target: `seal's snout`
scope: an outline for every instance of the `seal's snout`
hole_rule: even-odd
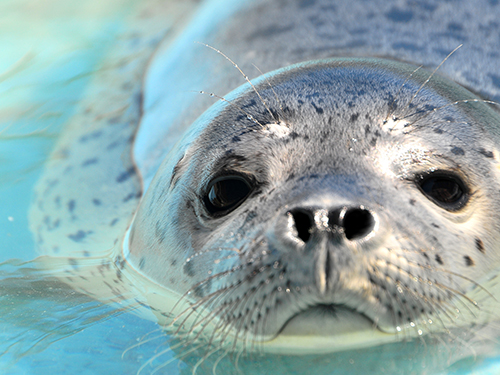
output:
[[[328,232],[351,241],[361,240],[367,237],[373,232],[376,222],[375,215],[363,206],[342,206],[344,207],[329,209],[307,207],[309,208],[298,207],[288,211],[289,227],[295,237],[305,243],[309,241],[313,232]]]

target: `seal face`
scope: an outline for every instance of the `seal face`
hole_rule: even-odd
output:
[[[275,339],[287,334],[320,336],[367,331],[380,333],[379,342],[444,331],[493,319],[482,306],[496,290],[487,283],[500,265],[499,255],[493,245],[499,241],[498,230],[499,214],[498,137],[499,115],[468,90],[414,66],[378,59],[329,59],[300,64],[274,72],[236,91],[201,118],[160,167],[141,203],[130,232],[127,257],[137,270],[165,287],[184,295],[192,307],[175,317],[181,321],[194,312],[206,312],[198,324],[203,332],[213,322],[213,334],[222,344]],[[361,336],[353,345],[366,345],[367,336]],[[337,342],[330,350],[343,349]]]

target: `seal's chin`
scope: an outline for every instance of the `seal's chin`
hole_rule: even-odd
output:
[[[377,325],[369,318],[365,315],[354,310],[344,305],[336,304],[316,304],[305,309],[295,314],[286,321],[279,334],[285,335],[289,334],[298,335],[333,336],[356,331],[363,327],[372,330],[378,330]]]
[[[381,329],[374,321],[367,316],[344,305],[336,304],[316,304],[298,312],[289,318],[282,327],[277,337],[270,341],[266,345],[270,351],[281,353],[295,354],[295,348],[298,354],[308,354],[335,352],[373,346],[398,340],[398,335]]]

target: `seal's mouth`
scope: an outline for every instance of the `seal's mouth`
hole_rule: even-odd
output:
[[[297,335],[311,335],[318,336],[328,335],[332,336],[357,331],[361,328],[375,330],[379,330],[377,324],[367,316],[343,304],[329,304],[319,303],[308,307],[296,313],[285,322],[278,333],[280,335],[286,335],[290,334]]]
[[[379,327],[372,318],[346,305],[318,303],[307,307],[290,316],[282,326],[275,338],[265,343],[269,352],[293,354],[308,354],[328,353],[372,346],[397,341],[399,336]]]

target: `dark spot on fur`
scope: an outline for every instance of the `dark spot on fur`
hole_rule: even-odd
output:
[[[475,242],[476,246],[476,247],[480,252],[484,254],[485,253],[485,249],[483,241],[479,238],[476,238]]]
[[[194,289],[194,291],[193,291],[196,297],[201,298],[205,296],[210,290],[211,288],[212,280],[210,279],[208,279],[205,283],[201,284]]]
[[[128,194],[123,200],[124,204],[125,203],[131,200],[136,196],[135,192]]]
[[[108,123],[112,125],[114,124],[118,124],[121,120],[121,117],[117,116],[113,116],[115,117],[112,117],[108,119]]]
[[[455,155],[465,155],[465,151],[461,148],[456,146],[452,146],[451,152]]]
[[[88,159],[84,161],[81,165],[82,167],[86,167],[91,165],[96,164],[98,163],[98,159],[96,158],[90,158],[92,159]]]
[[[171,266],[176,266],[177,262],[177,261],[178,260],[174,259],[170,262]]]
[[[94,198],[92,201],[92,203],[96,206],[100,206],[102,202],[98,199]]]
[[[443,130],[439,128],[434,128],[433,131],[437,134],[442,134],[443,132]]]
[[[195,271],[194,273],[192,262],[186,262],[183,267],[183,271],[187,276],[191,277],[195,276]]]
[[[84,231],[80,230],[73,234],[68,235],[68,238],[75,242],[80,243],[90,234],[94,232],[92,231]]]
[[[473,266],[474,264],[474,263],[473,259],[469,256],[464,256],[465,261],[467,266]]]
[[[445,264],[444,263],[440,255],[438,254],[436,254],[435,257],[436,262],[441,265]]]
[[[386,17],[390,20],[394,22],[398,22],[403,23],[409,22],[413,17],[413,12],[409,10],[404,10],[397,7],[393,7],[390,11],[386,13]]]
[[[70,200],[67,205],[68,209],[70,213],[74,213],[73,212],[75,208],[76,204],[75,200]]]
[[[102,134],[102,130],[98,130],[91,133],[84,135],[79,138],[79,142],[82,143],[86,143],[87,141],[99,138]]]
[[[262,28],[258,28],[257,31],[253,32],[252,34],[248,36],[248,39],[251,40],[258,38],[265,38],[266,40],[271,37],[269,36],[278,35],[284,33],[285,33],[291,30],[295,27],[293,24],[285,25],[271,24],[270,26]]]
[[[242,141],[240,140],[242,139],[238,136],[234,136],[232,139],[232,142],[235,143]]]
[[[116,271],[116,275],[119,281],[123,280],[122,279],[122,273],[120,269],[117,269]]]
[[[483,155],[488,158],[493,158],[494,156],[493,152],[491,151],[486,151],[486,150],[482,148],[478,150],[480,151],[479,152]]]
[[[297,139],[298,137],[299,139],[299,134],[297,132],[293,131],[291,133],[290,131],[289,137],[293,140]]]
[[[111,143],[106,147],[107,150],[111,150],[115,148],[121,144],[121,142],[119,141],[115,141]]]
[[[414,206],[416,202],[416,200],[414,199],[410,199],[409,201],[410,205]]]
[[[350,122],[354,122],[358,119],[359,115],[359,113],[356,113],[352,114],[350,118]]]
[[[431,223],[432,226],[438,229],[440,228],[440,226],[434,223]]]
[[[125,182],[126,181],[132,176],[136,173],[135,169],[134,167],[130,167],[128,170],[122,173],[116,178],[116,182],[121,183]]]
[[[119,218],[115,218],[111,221],[110,226],[113,227],[119,220]]]
[[[318,106],[315,106],[317,105],[313,102],[311,102],[311,104],[315,109],[317,113],[321,115],[321,114],[325,113],[324,112],[323,108],[322,108]]]
[[[83,252],[83,256],[86,257],[90,257],[90,252],[85,250]]]
[[[248,212],[247,216],[245,220],[245,223],[247,223],[251,221],[257,217],[258,216],[257,212],[252,210],[253,211]]]

